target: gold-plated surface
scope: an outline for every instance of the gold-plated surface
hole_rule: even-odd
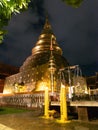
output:
[[[4,89],[4,93],[8,92],[9,93],[24,92],[41,91],[45,90],[45,86],[46,87],[50,88],[49,89],[50,92],[53,87],[53,91],[56,91],[57,91],[60,86],[58,82],[60,81],[58,74],[59,70],[60,69],[65,67],[68,66],[68,62],[67,61],[62,55],[62,50],[57,43],[55,35],[53,33],[51,26],[48,21],[48,19],[46,19],[46,22],[43,29],[41,34],[35,46],[32,50],[32,54],[25,60],[23,64],[20,68],[19,73],[18,73],[7,78],[6,79]],[[51,42],[52,44],[52,51],[51,48]],[[53,67],[54,72],[50,70],[52,70]],[[17,86],[14,85],[18,84],[17,85]],[[52,56],[51,54],[52,52]]]
[[[49,23],[48,19],[46,19],[46,22],[42,31],[41,35],[40,35],[35,47],[32,49],[32,54],[35,55],[35,54],[44,52],[49,51],[50,53],[51,36],[52,38],[52,40],[54,52],[61,55],[62,53],[62,49],[58,46],[55,35],[54,35],[50,24]]]

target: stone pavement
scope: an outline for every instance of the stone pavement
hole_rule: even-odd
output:
[[[15,130],[13,129],[8,127],[2,124],[0,124],[0,130]]]
[[[51,119],[49,120],[42,118],[41,117],[40,119],[41,113],[37,111],[29,111],[31,112],[20,113],[14,114],[10,114],[0,115],[0,130],[79,130],[77,129],[82,130],[98,130],[98,124],[97,122],[95,123],[82,122],[74,121],[71,122],[66,124],[60,124],[55,122],[55,119]]]

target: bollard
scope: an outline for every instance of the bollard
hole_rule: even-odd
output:
[[[45,91],[44,102],[44,114],[45,118],[49,118],[49,112],[48,114],[49,108],[49,96],[48,87],[45,87]]]

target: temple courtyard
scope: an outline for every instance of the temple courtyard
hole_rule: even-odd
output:
[[[0,114],[0,130],[79,130],[77,129],[82,130],[98,130],[98,122],[97,120],[89,121],[85,122],[76,120],[72,120],[68,123],[59,123],[55,121],[58,119],[54,118],[56,119],[47,119],[41,118],[42,116],[42,114],[40,110],[31,110],[33,111],[28,111],[20,113],[4,114]]]
[[[63,55],[62,49],[57,42],[56,37],[53,32],[51,26],[51,25],[46,17],[46,21],[42,31],[35,45],[32,49],[32,54],[24,61],[22,65],[19,69],[18,73],[11,75],[11,72],[9,75],[3,72],[1,73],[6,75],[1,75],[2,83],[0,97],[0,112],[3,106],[9,106],[17,108],[22,108],[27,110],[21,113],[14,113],[0,114],[0,130],[98,130],[98,122],[96,118],[95,118],[98,112],[97,107],[98,109],[98,103],[97,105],[98,97],[98,89],[97,85],[92,87],[93,86],[87,86],[86,78],[82,76],[82,72],[79,65],[75,65],[71,66],[71,65]],[[77,109],[78,116],[76,120],[76,118],[67,117],[68,112],[72,113],[71,109],[66,109],[70,107],[78,108]],[[58,112],[54,119],[51,112],[55,112],[56,109],[50,109],[50,107],[57,107],[60,106],[60,113]],[[93,115],[94,110],[96,110],[95,112],[94,119],[89,121],[88,119],[89,115]],[[44,105],[44,111],[42,110]],[[93,109],[94,106],[97,109]],[[45,117],[51,117],[47,119]],[[60,122],[62,119],[63,123]],[[30,111],[26,109],[31,109]],[[43,119],[43,114],[45,116]],[[88,109],[89,106],[91,109]],[[96,82],[97,84],[97,79]]]

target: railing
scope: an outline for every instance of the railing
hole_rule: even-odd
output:
[[[98,101],[98,94],[94,94],[90,95],[89,94],[77,95],[74,94],[72,98],[72,101]]]
[[[38,93],[34,94],[17,94],[5,96],[3,95],[1,96],[0,94],[0,106],[10,106],[24,108],[42,108],[44,104],[44,93]],[[94,94],[90,95],[86,94],[80,95],[76,95],[74,94],[72,98],[72,101],[98,101],[98,94]],[[50,99],[51,105],[59,105],[60,101],[59,94],[54,96],[50,94]],[[69,101],[68,98],[67,101]]]
[[[30,108],[38,107],[42,107],[42,105],[44,101],[44,95],[42,94],[15,94],[17,95],[5,96],[0,96],[0,105],[3,106],[14,106],[12,107],[16,106],[14,107]]]

